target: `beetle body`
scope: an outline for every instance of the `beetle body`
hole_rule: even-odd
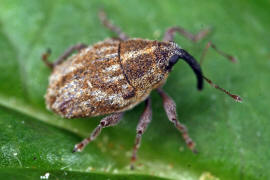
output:
[[[147,98],[152,90],[161,86],[165,83],[170,69],[169,61],[179,48],[174,42],[162,42],[139,39],[131,39],[124,41],[110,39],[95,44],[83,49],[78,53],[72,56],[64,62],[55,66],[49,80],[49,87],[46,96],[46,103],[48,108],[66,118],[84,117],[88,117],[109,114],[128,110]]]
[[[74,147],[73,152],[82,151],[87,144],[95,140],[103,128],[115,125],[119,123],[125,111],[130,109],[139,103],[145,100],[145,109],[141,116],[136,129],[136,136],[131,159],[131,169],[136,160],[137,152],[139,148],[143,133],[145,132],[152,118],[151,98],[149,96],[152,90],[156,89],[163,101],[163,106],[168,118],[182,135],[189,149],[196,153],[195,144],[189,136],[186,127],[178,121],[175,102],[166,94],[162,88],[173,66],[181,59],[188,63],[193,70],[197,78],[197,87],[200,91],[203,87],[203,79],[205,79],[209,84],[231,96],[238,101],[242,101],[239,96],[231,94],[227,91],[212,83],[212,81],[203,76],[200,66],[194,58],[187,52],[179,47],[173,40],[176,32],[195,42],[203,37],[207,34],[208,30],[202,30],[196,35],[189,33],[180,27],[171,27],[166,31],[162,42],[142,39],[131,39],[119,28],[111,23],[106,17],[105,12],[100,11],[100,20],[107,28],[117,34],[118,39],[110,39],[97,43],[92,46],[87,46],[81,43],[70,47],[53,63],[48,60],[49,51],[43,54],[42,59],[47,66],[52,69],[52,73],[49,79],[49,86],[45,96],[47,108],[51,110],[65,118],[90,117],[109,114],[104,117],[88,137],[83,140]],[[217,49],[215,45],[208,43],[207,47],[211,47],[220,54],[230,59],[234,59],[233,56],[227,54]],[[75,49],[80,52],[69,57]],[[203,54],[206,52],[206,48]]]

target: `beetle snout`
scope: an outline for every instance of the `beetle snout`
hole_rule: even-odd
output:
[[[179,48],[178,50],[178,54],[179,58],[183,59],[186,63],[187,62],[192,69],[195,74],[197,78],[197,86],[198,90],[202,90],[203,86],[203,76],[201,68],[199,64],[195,59],[194,57],[190,55],[187,51],[184,50]]]

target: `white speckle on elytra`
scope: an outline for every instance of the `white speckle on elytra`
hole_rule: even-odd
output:
[[[94,59],[96,60],[91,62],[94,63],[96,62],[94,61],[101,61],[111,59],[117,57],[118,57],[118,53],[115,53],[111,54],[103,55],[105,56],[99,59]]]
[[[118,75],[120,76],[116,76],[105,78],[104,77],[104,81],[105,83],[118,81],[119,80],[124,79],[124,75],[122,74]]]
[[[83,68],[84,67],[83,64],[79,63],[75,64],[71,64],[68,66],[60,67],[62,68],[58,70],[62,73],[55,73],[55,75],[54,76],[50,76],[50,82],[55,82],[57,81],[62,77],[80,68]],[[57,66],[56,67],[57,69]]]
[[[90,52],[93,48],[94,47],[90,46],[86,48],[81,51],[81,53],[79,53],[79,56],[82,56],[80,57],[84,56],[89,53],[89,50]]]
[[[126,89],[130,86],[127,84],[123,84],[122,87],[124,89]]]
[[[111,46],[102,47],[101,49],[97,49],[95,53],[97,54],[101,54],[107,51],[117,50],[118,46],[113,45]]]
[[[91,92],[91,95],[95,97],[96,101],[102,101],[107,95],[107,93],[98,89],[99,90],[93,90],[95,91]]]
[[[90,89],[91,88],[93,87],[90,81],[87,81],[87,83]]]
[[[152,47],[147,47],[143,49],[139,50],[132,51],[128,51],[123,54],[121,58],[122,59],[122,63],[125,63],[125,61],[130,59],[133,58],[137,58],[135,57],[140,56],[144,54],[151,54],[156,48],[156,46],[150,46]]]
[[[112,104],[120,104],[124,105],[128,102],[124,101],[122,94],[110,94],[112,95],[108,96],[108,100],[112,102]]]
[[[87,52],[88,52],[92,50],[93,49],[92,46],[90,46],[84,50]]]
[[[112,65],[108,67],[101,71],[105,72],[104,73],[108,72],[115,71],[119,70],[121,68],[119,64],[115,64],[113,65]]]

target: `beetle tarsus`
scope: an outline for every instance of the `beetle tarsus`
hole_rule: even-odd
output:
[[[72,153],[79,152],[81,152],[86,145],[85,143],[89,144],[88,143],[90,142],[90,138],[89,140],[88,138],[84,140],[80,143],[75,145],[74,150],[73,148]]]

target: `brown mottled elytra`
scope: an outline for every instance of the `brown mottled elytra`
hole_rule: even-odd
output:
[[[96,139],[104,127],[114,126],[119,123],[125,111],[129,110],[141,102],[145,101],[146,106],[137,126],[135,143],[131,160],[131,168],[135,162],[137,152],[139,148],[142,136],[151,120],[152,114],[151,107],[151,103],[149,95],[152,90],[157,90],[163,100],[163,106],[169,119],[181,133],[188,147],[196,153],[195,144],[189,136],[186,128],[177,119],[176,107],[175,102],[161,89],[165,83],[169,73],[174,65],[181,59],[188,63],[193,70],[197,78],[197,86],[200,91],[203,87],[203,78],[214,87],[223,91],[238,101],[241,101],[240,97],[232,94],[212,83],[213,82],[203,75],[200,66],[192,56],[173,42],[173,37],[176,32],[195,42],[198,41],[208,34],[209,30],[200,31],[196,36],[179,27],[175,27],[169,28],[166,32],[162,42],[158,41],[141,39],[131,39],[117,27],[112,24],[106,17],[104,12],[100,11],[100,18],[102,23],[109,29],[117,34],[118,38],[105,40],[97,43],[91,46],[87,46],[81,43],[71,47],[56,61],[52,63],[48,61],[49,51],[41,57],[48,67],[52,69],[52,73],[49,79],[49,86],[45,97],[47,108],[51,110],[65,118],[89,117],[110,114],[101,120],[99,125],[94,130],[90,136],[75,146],[73,152],[80,151],[90,142]],[[217,49],[215,45],[208,43],[206,50],[211,47],[220,54],[230,59],[234,60],[235,58]],[[70,57],[75,49],[79,52]]]

